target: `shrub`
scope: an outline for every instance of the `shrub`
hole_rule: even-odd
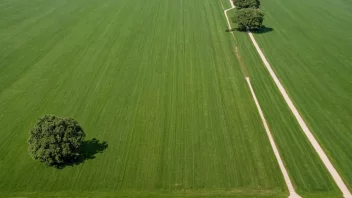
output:
[[[247,28],[250,30],[259,30],[261,27],[264,19],[264,15],[260,10],[256,9],[248,8],[243,8],[245,9],[236,10],[235,16],[232,19],[233,22],[237,24],[237,29],[241,31],[243,31],[247,29]]]
[[[52,115],[46,115],[38,119],[34,127],[30,130],[28,144],[29,142],[29,153],[34,160],[38,160],[50,166],[55,165],[61,165],[74,160],[79,156],[79,151],[81,144],[85,137],[85,133],[79,125],[78,122],[71,118],[62,118]]]

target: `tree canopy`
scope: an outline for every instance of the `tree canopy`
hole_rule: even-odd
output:
[[[79,125],[78,122],[71,118],[62,118],[52,115],[46,115],[38,119],[34,127],[30,130],[28,142],[29,144],[29,153],[34,160],[38,160],[50,166],[55,165],[61,165],[74,160],[79,156],[79,151],[81,144],[84,139],[86,135],[82,129]]]
[[[258,30],[261,28],[264,18],[264,13],[258,9],[248,8],[243,8],[245,9],[236,10],[235,15],[232,19],[233,22],[237,24],[237,29],[241,31],[245,31],[248,27],[249,30]]]
[[[234,4],[236,7],[236,8],[240,9],[245,8],[259,8],[260,4],[260,1],[258,0],[233,0]]]

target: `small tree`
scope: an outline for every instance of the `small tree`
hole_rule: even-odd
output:
[[[245,8],[259,8],[260,4],[260,1],[258,0],[233,0],[233,2],[236,7],[236,8],[240,9]]]
[[[28,144],[29,142],[29,153],[34,160],[38,160],[50,166],[55,165],[59,166],[71,161],[75,160],[79,155],[79,149],[81,144],[85,137],[85,134],[82,129],[77,122],[71,118],[63,118],[57,117],[53,115],[46,115],[38,119],[34,127],[30,130]]]
[[[264,14],[259,9],[245,8],[246,9],[241,9],[236,11],[235,15],[232,19],[233,22],[237,24],[237,29],[241,31],[243,31],[247,29],[247,28],[250,30],[258,30],[261,28],[264,18]]]

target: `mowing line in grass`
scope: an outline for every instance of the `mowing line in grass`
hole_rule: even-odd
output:
[[[272,69],[269,63],[260,48],[256,41],[251,32],[247,32],[251,40],[262,60],[264,64],[278,88],[290,109],[291,110],[300,126],[322,161],[335,181],[338,186],[343,194],[344,198],[352,198],[352,195],[343,181],[341,177],[334,167],[321,147],[311,132],[291,100],[286,91],[280,82],[278,78]]]

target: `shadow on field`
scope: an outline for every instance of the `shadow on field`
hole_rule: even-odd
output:
[[[93,159],[95,158],[95,154],[100,153],[102,153],[106,148],[107,150],[108,145],[106,141],[103,141],[101,142],[95,138],[91,139],[93,140],[88,140],[83,142],[81,146],[81,149],[80,156],[77,161],[81,163],[88,159]]]
[[[257,34],[262,34],[270,32],[274,30],[274,29],[270,27],[262,26],[259,30],[255,31],[252,31],[252,33]]]
[[[273,31],[274,31],[274,29],[269,27],[264,26],[263,25],[260,29],[255,31],[255,30],[250,31],[254,34],[262,34],[267,33]],[[248,32],[245,30],[238,30],[237,28],[233,28],[231,29],[227,29],[224,31],[228,32],[232,32],[236,31],[241,32]]]
[[[78,165],[85,162],[87,160],[96,158],[95,155],[99,153],[101,153],[106,149],[108,148],[108,145],[106,141],[103,141],[101,142],[95,138],[94,138],[90,140],[83,141],[80,150],[80,155],[74,160],[58,166],[56,166],[57,168],[62,169],[67,166],[71,166]]]

